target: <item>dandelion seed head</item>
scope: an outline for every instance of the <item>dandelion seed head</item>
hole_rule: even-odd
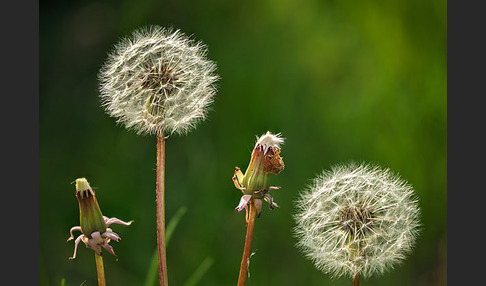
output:
[[[215,83],[220,77],[215,74],[216,64],[212,61],[207,59],[207,47],[201,42],[196,42],[178,30],[168,29],[157,26],[147,26],[134,31],[131,36],[121,39],[115,46],[102,67],[98,76],[102,105],[110,116],[116,118],[118,123],[122,124],[140,134],[159,134],[163,132],[170,133],[185,134],[198,123],[206,118],[209,107],[213,100],[216,90]]]
[[[336,166],[330,171],[325,171],[314,180],[308,189],[302,193],[297,203],[298,212],[295,216],[296,224],[294,232],[298,239],[297,246],[304,254],[308,258],[314,262],[316,268],[335,277],[345,276],[353,277],[357,274],[364,277],[368,277],[376,273],[380,274],[393,267],[403,260],[413,247],[420,228],[418,205],[412,187],[388,169],[383,169],[377,166],[352,164],[347,166]]]

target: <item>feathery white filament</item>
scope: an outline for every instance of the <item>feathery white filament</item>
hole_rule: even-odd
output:
[[[262,145],[264,154],[266,154],[267,150],[271,147],[276,147],[280,148],[280,145],[284,143],[284,138],[282,138],[280,133],[274,135],[269,131],[267,131],[266,134],[262,135],[260,138],[259,137],[255,146]]]

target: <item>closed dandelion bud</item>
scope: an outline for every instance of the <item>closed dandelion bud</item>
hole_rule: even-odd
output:
[[[400,263],[411,250],[419,231],[419,210],[413,189],[404,181],[388,169],[384,169],[367,165],[353,165],[336,167],[329,171],[324,172],[315,179],[311,187],[303,193],[297,203],[298,211],[295,217],[296,221],[295,233],[298,239],[297,245],[308,258],[312,260],[318,269],[335,277],[345,275],[354,279],[360,275],[366,277],[376,273],[382,273]]]
[[[73,231],[79,231],[83,233],[75,239],[75,243],[74,256],[69,258],[73,260],[76,256],[78,244],[82,241],[85,245],[93,250],[97,255],[101,255],[101,247],[105,248],[110,254],[115,255],[113,248],[109,244],[110,240],[120,241],[121,239],[109,226],[114,223],[125,225],[130,225],[133,221],[125,222],[116,218],[109,218],[103,215],[98,204],[94,191],[90,186],[86,178],[78,178],[76,181],[76,195],[79,204],[80,222],[80,226],[71,227],[69,241],[74,239]]]
[[[281,172],[285,167],[283,160],[280,156],[280,145],[283,143],[284,139],[280,137],[280,134],[274,135],[268,132],[258,139],[252,152],[250,162],[245,174],[242,173],[240,168],[236,167],[235,173],[233,179],[235,187],[242,191],[243,195],[238,206],[235,208],[239,211],[246,207],[250,200],[254,200],[259,216],[261,212],[262,199],[266,200],[270,205],[271,209],[279,206],[273,200],[273,198],[267,193],[271,190],[280,188],[270,186],[270,175],[273,174],[275,175]]]
[[[206,117],[208,107],[213,100],[216,89],[214,83],[220,78],[215,74],[216,64],[206,58],[207,50],[203,42],[195,42],[178,30],[175,31],[156,26],[150,26],[135,30],[130,37],[122,39],[115,47],[101,69],[99,76],[102,104],[108,114],[115,118],[129,129],[134,129],[140,134],[185,133]]]
[[[97,232],[104,233],[107,227],[105,222],[101,211],[96,198],[94,190],[90,186],[88,182],[85,178],[80,178],[76,180],[76,196],[78,200],[80,216],[80,225],[82,232],[88,234],[86,235],[90,237],[92,233]]]

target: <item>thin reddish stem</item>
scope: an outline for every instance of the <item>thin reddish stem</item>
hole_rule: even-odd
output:
[[[156,182],[156,205],[157,227],[157,241],[158,247],[159,269],[159,280],[161,286],[168,286],[167,271],[166,255],[165,238],[165,138],[163,132],[157,136],[157,159]]]
[[[248,271],[248,268],[251,251],[251,247],[254,227],[256,215],[256,210],[253,200],[248,204],[249,208],[249,216],[247,222],[247,230],[245,244],[244,249],[239,275],[237,286],[241,286],[245,285]]]
[[[357,273],[354,277],[352,281],[352,286],[359,286],[359,273]]]

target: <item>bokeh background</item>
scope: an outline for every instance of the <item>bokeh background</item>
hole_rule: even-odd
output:
[[[153,24],[175,27],[208,45],[210,58],[218,64],[218,92],[208,118],[186,136],[169,136],[166,148],[166,214],[168,222],[182,206],[188,208],[174,232],[167,250],[170,285],[183,285],[204,260],[211,263],[197,285],[235,285],[237,280],[246,230],[243,213],[234,211],[241,195],[231,181],[235,165],[246,169],[256,137],[268,131],[279,132],[286,138],[282,153],[287,168],[272,179],[272,184],[282,186],[272,194],[281,208],[271,211],[266,207],[256,223],[248,285],[351,285],[349,278],[333,279],[317,270],[295,247],[296,240],[293,235],[295,200],[315,176],[334,165],[352,161],[376,163],[397,172],[415,188],[422,211],[423,229],[413,253],[400,265],[384,275],[361,280],[362,285],[446,285],[447,243],[446,224],[447,182],[447,9],[445,0],[359,1],[299,1],[281,0],[217,1],[95,1],[40,1],[40,58],[39,285],[97,285],[93,252],[80,245],[76,260],[67,259],[73,254],[74,242],[67,242],[70,226],[79,225],[79,212],[72,182],[79,177],[86,177],[95,189],[104,215],[135,221],[131,226],[113,226],[123,241],[112,243],[119,260],[105,254],[105,270],[108,285],[144,285],[156,243],[155,222],[155,189],[156,137],[139,136],[118,125],[100,107],[97,74],[108,53],[119,39],[140,26]]]

